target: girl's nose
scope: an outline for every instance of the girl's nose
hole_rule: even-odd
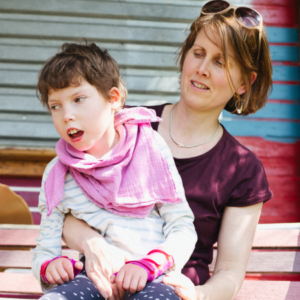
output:
[[[63,112],[63,118],[64,122],[74,121],[75,119],[75,117],[73,111],[69,108],[65,108]]]

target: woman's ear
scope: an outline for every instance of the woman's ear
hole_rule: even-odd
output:
[[[109,92],[109,97],[111,105],[111,107],[113,110],[117,110],[121,105],[121,95],[120,91],[117,87],[113,87]]]
[[[245,81],[238,89],[238,91],[237,89],[239,95],[241,95],[246,92],[247,88],[247,84],[246,86]],[[251,86],[254,83],[257,77],[257,73],[253,71],[252,73],[251,71]]]

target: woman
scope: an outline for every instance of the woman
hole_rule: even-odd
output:
[[[187,199],[195,217],[195,225],[198,236],[198,241],[194,252],[182,273],[186,275],[170,274],[164,278],[164,282],[175,287],[175,292],[183,299],[233,299],[242,285],[254,235],[263,203],[272,197],[262,164],[255,155],[233,138],[219,122],[218,117],[224,108],[234,114],[248,115],[255,112],[265,104],[272,85],[271,75],[272,69],[267,39],[260,14],[249,8],[235,7],[224,1],[210,1],[203,7],[200,15],[191,26],[189,35],[179,50],[181,96],[178,103],[174,105],[168,104],[152,107],[163,120],[160,124],[154,122],[153,127],[165,140],[170,148],[183,181]],[[117,271],[127,258],[121,251],[106,244],[99,234],[80,221],[68,217],[65,222],[64,237],[69,246],[85,254],[87,272],[103,295],[111,293],[109,283],[110,275]],[[212,260],[213,244],[218,241],[218,254],[213,275],[210,279],[208,267]],[[142,295],[134,294],[135,300],[141,299]]]

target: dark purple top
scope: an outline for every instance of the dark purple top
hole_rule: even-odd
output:
[[[182,272],[192,280],[195,285],[203,284],[210,278],[208,266],[212,261],[213,253],[213,244],[217,242],[223,211],[226,206],[243,207],[255,204],[269,200],[272,196],[263,166],[257,156],[239,142],[223,128],[224,132],[222,137],[215,147],[206,153],[196,157],[181,159],[174,158],[178,170],[183,182],[187,200],[195,216],[194,224],[198,235],[198,240],[194,252]],[[157,115],[161,117],[165,104],[162,105],[147,107],[155,110]],[[157,131],[158,123],[152,123],[153,129]]]

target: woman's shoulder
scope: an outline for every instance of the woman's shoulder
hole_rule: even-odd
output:
[[[224,136],[223,147],[222,152],[227,155],[226,156],[227,159],[232,159],[236,161],[236,160],[244,164],[257,164],[262,165],[261,162],[255,153],[251,151],[251,150],[241,143],[234,137],[224,128]]]
[[[255,153],[254,153],[226,131],[225,134],[228,136],[225,136],[224,149],[225,155],[223,163],[223,169],[227,170],[227,175],[234,188],[227,204],[229,206],[245,206],[268,200],[272,197],[272,193],[270,189],[265,171],[262,163]]]

